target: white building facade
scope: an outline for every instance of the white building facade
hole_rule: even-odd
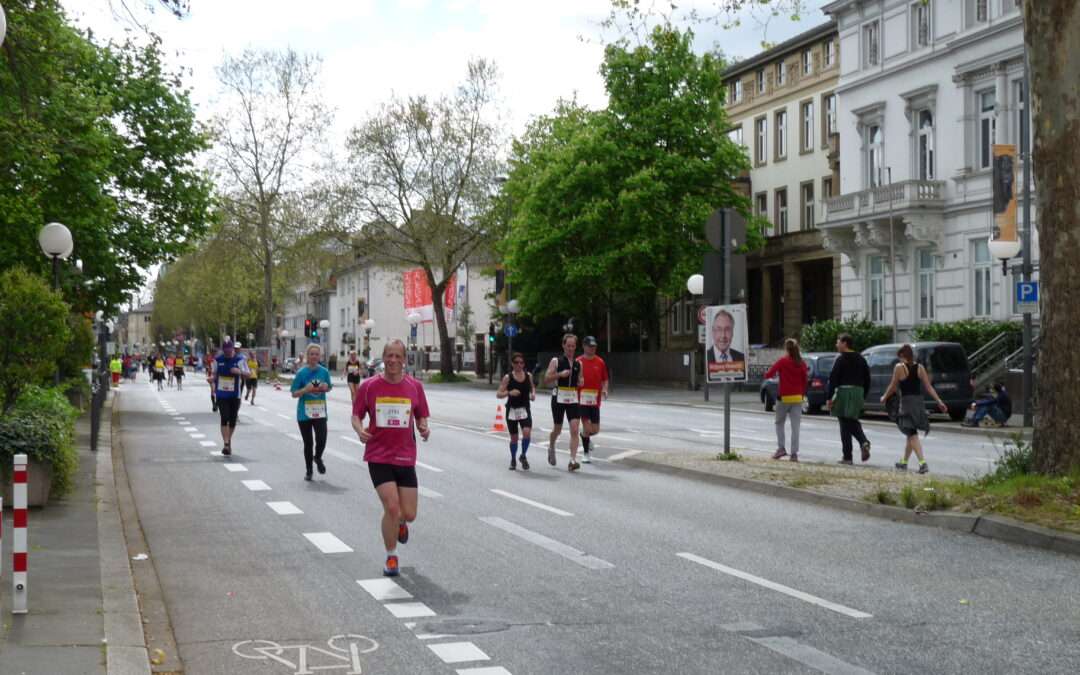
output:
[[[1002,262],[991,257],[987,244],[993,225],[991,182],[994,144],[1016,144],[1018,158],[1021,148],[1021,112],[1025,102],[1023,83],[1023,28],[1017,0],[838,0],[823,7],[839,24],[840,79],[837,87],[840,164],[839,196],[826,199],[822,222],[826,247],[842,254],[842,315],[860,315],[887,326],[895,320],[903,338],[918,324],[976,318],[999,320],[1020,319],[1012,296],[1020,259],[1011,260],[1009,277],[1002,274]],[[1018,229],[1023,230],[1022,160],[1016,179]],[[1032,225],[1033,261],[1038,260],[1037,232]],[[896,253],[890,265],[890,247]]]

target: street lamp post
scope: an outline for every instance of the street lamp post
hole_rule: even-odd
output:
[[[408,314],[406,318],[410,326],[410,349],[416,353],[416,345],[417,327],[423,317],[417,312],[413,311]],[[414,359],[414,363],[412,367],[412,372],[414,376],[418,365],[415,361],[419,359],[418,354]]]
[[[508,339],[507,364],[507,372],[509,372],[512,359],[513,349],[512,345],[514,334],[516,330],[515,316],[520,312],[520,303],[515,299],[511,299],[503,309],[509,318],[508,326],[510,327],[506,332]]]
[[[375,326],[375,320],[369,318],[362,322],[362,325],[365,331],[364,354],[365,361],[370,357],[370,346],[371,334]]]
[[[53,284],[53,290],[60,292],[59,273],[59,260],[68,258],[73,250],[73,240],[70,230],[61,223],[54,222],[46,225],[40,231],[38,236],[39,244],[46,256],[51,258],[52,262]],[[54,385],[60,385],[60,372],[58,367],[54,374]],[[0,24],[3,24],[2,9],[0,9]],[[2,42],[2,31],[0,31],[0,42]]]
[[[704,276],[701,274],[695,274],[688,277],[686,286],[689,293],[694,296],[701,296],[704,292]],[[690,350],[690,390],[696,389],[696,349]],[[705,400],[708,400],[708,384],[707,377],[703,387],[705,391]]]
[[[320,333],[319,336],[319,341],[321,345],[324,341],[324,336],[327,336],[326,343],[329,343],[327,332],[330,326],[330,320],[324,319],[319,322]]]

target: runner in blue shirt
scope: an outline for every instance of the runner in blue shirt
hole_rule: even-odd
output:
[[[241,355],[236,354],[234,343],[228,339],[222,346],[222,353],[217,355],[212,363],[212,368],[208,380],[214,388],[221,422],[221,432],[224,444],[221,454],[228,457],[232,454],[231,441],[236,425],[241,401],[239,394],[241,379],[247,376],[248,372],[246,361]]]
[[[320,474],[325,474],[326,470],[322,459],[327,440],[327,407],[326,392],[332,388],[331,376],[328,370],[320,364],[323,349],[317,344],[311,344],[305,349],[306,365],[299,370],[293,380],[291,387],[292,397],[298,399],[297,408],[297,419],[304,446],[303,450],[306,470],[305,480],[312,481],[312,467],[313,461]]]

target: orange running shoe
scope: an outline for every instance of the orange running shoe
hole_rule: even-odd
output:
[[[399,563],[397,555],[391,555],[387,557],[383,573],[386,577],[394,577],[399,575]]]

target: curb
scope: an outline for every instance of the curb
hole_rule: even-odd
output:
[[[98,529],[106,654],[106,671],[112,675],[150,675],[150,668],[142,622],[125,540],[113,467],[112,448],[112,417],[115,392],[106,401],[102,411],[96,472],[98,507]]]
[[[1045,549],[1069,555],[1080,556],[1080,536],[1018,521],[1001,516],[950,512],[918,512],[905,508],[822,494],[803,489],[750,479],[720,475],[688,468],[660,464],[636,457],[628,457],[617,462],[624,465],[690,479],[838,509],[905,523],[938,527],[1016,544]]]

